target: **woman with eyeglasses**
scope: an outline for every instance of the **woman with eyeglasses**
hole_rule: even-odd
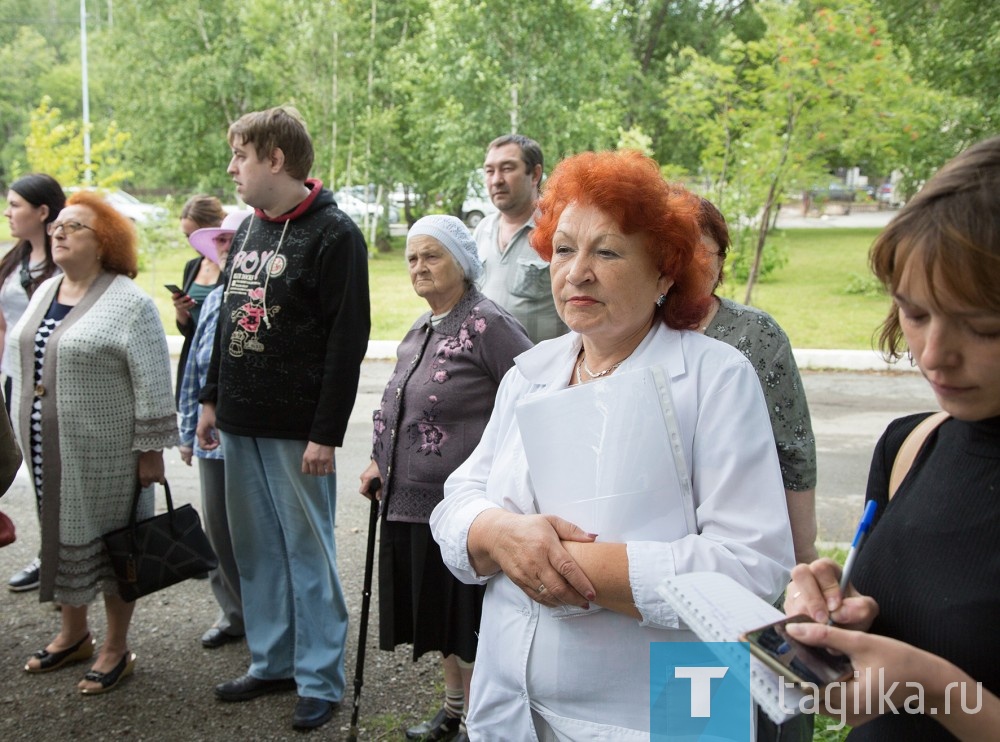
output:
[[[128,523],[136,487],[144,486],[137,515],[140,520],[153,515],[152,483],[164,481],[163,448],[178,444],[177,422],[170,380],[170,361],[163,327],[153,301],[132,282],[137,272],[136,234],[132,223],[95,193],[83,191],[73,194],[48,230],[52,240],[53,258],[64,272],[39,286],[18,324],[12,329],[9,346],[14,383],[12,411],[20,446],[31,459],[37,490],[43,502],[40,600],[61,603],[61,626],[55,638],[28,659],[25,672],[46,673],[94,657],[93,665],[76,686],[82,695],[108,692],[131,673],[136,659],[126,640],[134,604],[122,600],[101,536]],[[103,593],[107,633],[99,650],[88,626],[88,604]]]
[[[221,272],[219,265],[208,256],[199,255],[185,264],[180,292],[172,294],[177,327],[184,339],[178,363],[175,399],[180,404],[181,385],[203,302],[219,283]],[[196,230],[220,227],[226,215],[218,198],[207,195],[198,195],[190,197],[182,208],[180,220],[181,229],[188,240]]]
[[[64,207],[66,198],[60,184],[48,174],[28,174],[15,181],[9,189],[4,214],[7,218],[10,233],[18,242],[0,261],[0,370],[4,378],[4,395],[7,414],[10,415],[11,385],[11,371],[9,365],[9,353],[5,351],[8,329],[15,325],[23,313],[33,292],[41,282],[60,271],[52,259],[51,242],[46,229]],[[12,576],[8,582],[9,589],[16,592],[37,589],[39,582],[39,561],[37,557],[27,566]],[[40,509],[40,500],[35,501]]]

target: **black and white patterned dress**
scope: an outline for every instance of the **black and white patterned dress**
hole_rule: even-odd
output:
[[[62,304],[54,300],[35,334],[34,345],[33,382],[36,389],[32,404],[30,434],[31,464],[36,496],[40,509],[42,498],[43,467],[42,446],[41,413],[42,398],[36,393],[41,382],[45,351],[48,339],[72,308],[72,306]]]

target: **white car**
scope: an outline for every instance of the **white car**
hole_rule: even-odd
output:
[[[366,218],[371,219],[381,219],[384,213],[384,207],[379,204],[367,201],[346,189],[340,189],[333,194],[338,207],[352,219],[357,225],[362,225]],[[394,206],[390,205],[389,214],[389,223],[396,223],[399,219],[399,210]]]
[[[491,201],[482,182],[481,175],[470,179],[467,195],[461,207],[461,218],[470,229],[475,229],[482,219],[498,210]]]
[[[169,215],[168,210],[161,206],[145,203],[141,201],[134,196],[120,189],[107,190],[88,187],[72,187],[65,190],[69,194],[81,190],[94,190],[101,194],[107,202],[111,205],[120,213],[139,225],[146,225],[156,222],[165,221]]]

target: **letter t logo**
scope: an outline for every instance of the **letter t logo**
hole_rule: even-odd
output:
[[[712,667],[696,666],[690,667],[676,666],[674,673],[675,678],[687,678],[691,680],[691,718],[711,717],[711,679],[725,677],[729,667]]]

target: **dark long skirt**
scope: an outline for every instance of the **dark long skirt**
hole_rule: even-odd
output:
[[[455,578],[443,563],[440,551],[427,524],[388,521],[382,518],[379,558],[379,600],[380,649],[391,651],[399,644],[412,644],[414,661],[429,651],[438,651],[447,656],[453,654],[468,662],[474,662],[485,587],[464,584]]]

